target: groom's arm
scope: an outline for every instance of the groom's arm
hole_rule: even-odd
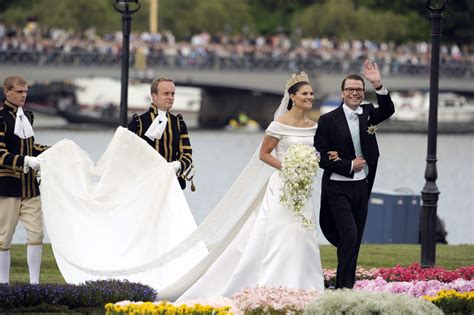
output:
[[[315,141],[314,141],[316,149],[320,154],[320,167],[332,173],[336,173],[348,177],[353,177],[352,166],[352,160],[347,160],[339,156],[340,159],[336,160],[330,160],[328,153],[330,151],[337,151],[340,155],[340,150],[335,146],[331,144],[331,132],[330,119],[326,116],[322,115],[320,118],[315,136]]]
[[[387,119],[395,112],[394,105],[393,101],[388,93],[385,95],[377,93],[376,92],[377,98],[378,108],[374,108],[372,104],[371,106],[370,117],[369,123],[374,125],[378,124]]]

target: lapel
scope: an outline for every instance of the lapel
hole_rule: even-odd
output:
[[[363,112],[359,117],[359,133],[361,145],[362,152],[365,154],[366,152],[365,147],[366,149],[367,137],[367,130],[369,114],[369,111],[367,106],[361,106],[363,110]]]
[[[345,143],[350,147],[352,152],[354,149],[354,145],[352,139],[352,138],[348,124],[342,105],[336,109],[333,118],[334,121],[336,126],[341,134]]]

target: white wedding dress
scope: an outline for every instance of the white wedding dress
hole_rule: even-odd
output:
[[[260,208],[248,222],[220,257],[218,257],[206,273],[188,290],[180,297],[180,301],[198,298],[207,298],[221,296],[231,297],[234,293],[246,287],[253,288],[257,286],[278,287],[282,286],[294,289],[301,289],[323,291],[324,287],[324,279],[321,264],[318,240],[315,228],[309,231],[303,228],[300,218],[294,215],[290,208],[281,204],[279,200],[281,185],[280,171],[275,170],[269,180],[262,203]],[[291,127],[277,122],[272,122],[265,133],[280,139],[276,147],[276,157],[281,161],[288,148],[293,144],[304,143],[312,146],[316,127],[306,128]],[[304,215],[315,223],[315,215],[312,201],[310,197],[305,206]]]
[[[58,266],[67,283],[81,283],[88,280],[115,278],[144,283],[158,289],[168,286],[188,271],[208,253],[203,243],[197,242],[178,257],[161,263],[157,260],[188,236],[197,227],[175,175],[173,168],[150,146],[146,142],[124,128],[119,128],[99,162],[95,166],[88,155],[71,140],[62,140],[40,155],[41,171],[41,199],[45,228],[48,234]]]
[[[257,151],[227,193],[201,224],[197,227],[173,170],[163,158],[146,142],[124,128],[119,127],[104,154],[95,166],[84,150],[69,140],[62,140],[41,155],[41,195],[45,226],[61,273],[67,283],[79,283],[89,280],[113,278],[148,284],[159,292],[159,299],[175,300],[215,296],[228,296],[245,287],[260,285],[320,290],[324,288],[318,241],[315,230],[307,231],[302,227],[300,219],[292,214],[291,210],[279,203],[280,185],[279,173],[259,160]],[[308,128],[296,128],[273,122],[266,132],[280,139],[275,154],[280,160],[290,145],[296,143],[312,144],[316,127]],[[312,202],[309,198],[305,211],[306,217],[315,220]]]

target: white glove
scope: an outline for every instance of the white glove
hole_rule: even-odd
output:
[[[26,173],[30,170],[28,169],[31,168],[34,170],[38,171],[40,168],[39,158],[30,156],[25,156],[24,159],[24,173]]]
[[[169,165],[174,168],[175,172],[178,173],[181,167],[181,163],[178,161],[171,161],[173,162],[168,162]]]

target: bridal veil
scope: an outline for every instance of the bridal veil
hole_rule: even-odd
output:
[[[223,198],[201,224],[197,227],[172,169],[164,159],[143,140],[127,130],[119,127],[102,157],[95,166],[86,153],[73,142],[66,139],[59,142],[41,155],[41,195],[45,226],[60,270],[67,283],[79,283],[89,280],[110,278],[125,279],[150,285],[158,291],[160,299],[175,300],[198,279],[224,251],[260,207],[268,180],[273,170],[259,160],[259,148]],[[289,100],[286,92],[275,114],[275,119],[285,112]]]

